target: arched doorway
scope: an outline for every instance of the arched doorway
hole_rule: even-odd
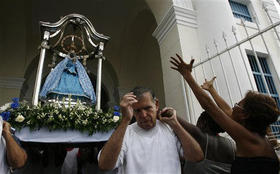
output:
[[[103,62],[102,74],[102,84],[104,100],[107,105],[112,106],[119,103],[120,96],[135,86],[147,86],[155,89],[162,106],[164,106],[164,101],[163,78],[159,48],[156,39],[151,36],[157,25],[154,17],[152,13],[149,9],[146,3],[140,0],[132,1],[127,0],[119,2],[113,0],[105,1],[96,0],[92,1],[86,0],[78,4],[73,0],[68,1],[67,4],[51,0],[48,3],[47,9],[44,1],[32,1],[27,3],[31,6],[26,6],[26,42],[26,61],[24,76],[26,80],[21,91],[21,98],[31,101],[35,80],[35,75],[37,70],[38,60],[38,53],[36,49],[40,43],[40,34],[38,28],[38,20],[56,22],[60,17],[74,12],[79,13],[89,18],[97,31],[111,37],[111,39],[105,49],[104,54],[107,60]],[[96,74],[97,60],[89,60],[87,66],[91,73],[93,84]],[[47,75],[51,69],[47,67],[51,60],[45,59],[43,77]],[[58,169],[48,169],[50,173],[59,173]],[[46,9],[44,12],[39,9]],[[72,9],[71,11],[66,9]],[[28,173],[26,170],[24,173]]]
[[[102,81],[108,93],[110,106],[118,104],[119,98],[123,93],[127,92],[136,85],[144,86],[148,86],[154,89],[163,106],[165,102],[164,100],[163,79],[160,54],[158,43],[152,34],[157,26],[154,15],[145,2],[138,0],[134,2],[126,1],[117,2],[112,0],[106,1],[97,0],[93,1],[86,0],[78,4],[74,1],[70,0],[67,4],[60,2],[52,1],[48,2],[47,9],[43,12],[39,10],[46,5],[44,1],[34,1],[28,2],[30,6],[26,6],[26,44],[26,61],[24,77],[26,81],[23,87],[21,96],[30,101],[34,84],[34,74],[37,68],[34,57],[38,56],[37,48],[40,43],[40,34],[38,28],[38,23],[40,20],[53,22],[58,20],[60,16],[63,16],[73,12],[80,13],[88,18],[93,24],[97,31],[111,37],[105,49],[104,53],[106,60],[103,65],[103,76]],[[96,73],[96,61],[92,60],[88,62],[88,67],[94,75]],[[46,68],[44,68],[44,73],[47,73]],[[45,64],[50,60],[45,60]],[[72,9],[71,11],[66,9]]]

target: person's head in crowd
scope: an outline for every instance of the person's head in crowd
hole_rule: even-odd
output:
[[[211,135],[217,135],[217,134],[225,132],[212,118],[205,110],[204,112],[202,112],[197,121],[197,126],[202,132],[207,133]]]
[[[265,136],[267,127],[272,123],[276,121],[277,120],[280,113],[277,107],[275,100],[271,97],[267,95],[263,94],[257,92],[249,91],[246,95],[244,99],[243,99],[233,107],[232,117],[233,119],[241,124],[249,130],[253,132],[255,132],[262,136]]]
[[[138,102],[133,104],[132,106],[134,111],[134,116],[139,127],[144,128],[142,129],[148,130],[152,128],[156,125],[157,114],[159,109],[159,104],[158,100],[155,96],[155,93],[151,89],[143,87],[135,87],[131,92],[135,95],[138,101]]]

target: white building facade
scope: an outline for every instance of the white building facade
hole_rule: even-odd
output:
[[[180,116],[195,124],[202,110],[198,102],[183,78],[175,71],[170,68],[170,57],[178,53],[188,62],[193,57],[195,61],[194,75],[199,84],[203,83],[205,78],[210,79],[216,75],[215,87],[220,95],[232,106],[242,98],[249,89],[269,94],[274,97],[280,107],[279,97],[280,91],[280,28],[279,1],[275,0],[124,0],[120,1],[112,0],[80,0],[78,4],[76,0],[69,0],[65,3],[61,1],[48,0],[47,4],[44,0],[30,1],[4,1],[1,5],[0,13],[3,17],[0,29],[0,105],[9,102],[11,98],[18,97],[31,103],[39,57],[39,53],[37,49],[41,42],[38,21],[48,21],[53,22],[58,21],[60,16],[64,16],[73,13],[79,13],[89,18],[98,33],[102,33],[111,37],[105,49],[104,54],[106,58],[102,70],[102,101],[109,106],[117,105],[121,96],[135,86],[147,86],[154,89],[160,101],[161,107],[168,106],[174,107]],[[96,76],[97,61],[89,60],[87,66],[88,70],[92,72],[92,77]],[[51,63],[51,59],[46,59],[43,74],[44,78],[50,71],[47,65]],[[277,122],[272,128],[273,132],[278,135],[279,131]],[[50,168],[51,173],[60,173],[59,169]],[[38,167],[32,171],[38,173],[44,170]]]
[[[188,115],[187,118],[190,122],[195,123],[202,109],[189,88],[177,72],[170,71],[168,59],[170,56],[174,56],[176,52],[182,55],[189,62],[191,57],[195,58],[194,76],[201,85],[205,78],[210,80],[213,76],[217,76],[215,87],[220,95],[232,106],[242,98],[248,90],[254,90],[271,95],[276,101],[280,108],[279,95],[280,90],[279,85],[280,65],[279,15],[276,1],[268,0],[232,0],[228,1],[216,0],[195,0],[191,1],[175,0],[164,16],[153,34],[157,39],[160,46],[164,78],[165,100],[167,104],[179,109],[181,114]],[[278,131],[277,126],[273,126],[274,131]]]
[[[197,81],[201,84],[207,79],[217,76],[215,86],[219,94],[231,105],[240,100],[248,90],[257,90],[268,94],[275,98],[279,106],[280,80],[280,67],[279,23],[280,19],[278,10],[279,6],[276,0],[145,0],[125,1],[120,2],[110,1],[92,1],[84,0],[78,7],[73,0],[65,4],[60,2],[50,1],[47,7],[44,1],[31,1],[21,2],[16,5],[12,2],[5,2],[2,7],[3,24],[0,35],[1,42],[0,49],[2,63],[0,69],[0,104],[8,103],[10,98],[19,96],[23,99],[31,101],[37,66],[38,56],[37,48],[40,44],[38,26],[38,20],[55,22],[62,16],[74,12],[66,9],[73,9],[75,13],[80,13],[90,18],[97,31],[111,37],[104,54],[108,61],[104,63],[102,83],[109,105],[117,104],[121,95],[137,85],[153,87],[158,95],[162,106],[171,106],[178,110],[179,114],[191,122],[195,123],[202,109],[187,85],[179,74],[170,68],[169,58],[177,53],[183,56],[185,60],[189,61],[191,57],[195,58],[195,65],[194,74]],[[96,62],[88,63],[88,69],[96,74]],[[15,13],[7,15],[8,9],[14,9]],[[49,73],[49,69],[45,67],[44,76]],[[44,12],[40,11],[43,7],[48,9]]]

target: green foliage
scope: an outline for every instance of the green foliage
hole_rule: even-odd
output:
[[[83,132],[88,132],[89,136],[96,132],[106,132],[112,129],[116,128],[119,123],[119,116],[115,116],[116,111],[112,108],[106,113],[101,110],[100,111],[96,111],[93,106],[86,106],[82,104],[78,101],[76,105],[72,106],[70,104],[49,103],[42,105],[40,103],[36,106],[30,106],[25,102],[21,102],[17,108],[7,108],[4,112],[10,112],[11,117],[7,120],[12,126],[18,130],[22,129],[24,127],[28,127],[32,130],[37,130],[43,127],[47,127],[50,131],[57,130],[77,130]]]

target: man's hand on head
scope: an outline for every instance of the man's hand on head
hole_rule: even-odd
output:
[[[122,97],[120,104],[120,106],[122,114],[122,119],[128,119],[130,121],[132,119],[133,115],[133,111],[132,104],[136,103],[139,101],[135,98],[137,97],[131,92],[126,94]]]

